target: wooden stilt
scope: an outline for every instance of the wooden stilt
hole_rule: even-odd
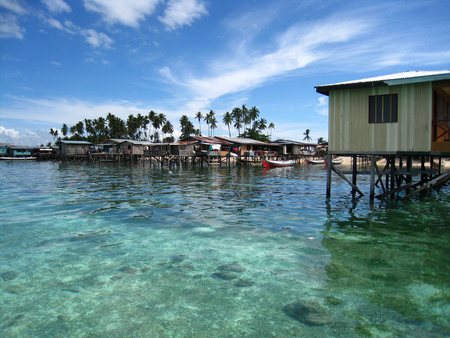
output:
[[[352,182],[356,187],[357,181],[357,155],[353,155],[352,160],[353,167],[352,172]],[[352,194],[354,195],[356,193],[355,189],[352,189]]]
[[[326,193],[326,197],[329,198],[331,197],[331,177],[332,165],[331,167],[332,161],[332,155],[328,153],[326,161],[327,165],[327,182]]]
[[[370,156],[370,165],[371,169],[370,174],[370,199],[371,203],[373,203],[375,195],[375,177],[376,165],[375,156],[376,155],[372,154]]]
[[[330,160],[332,170],[335,172],[342,178],[357,192],[362,196],[364,196],[364,195],[359,189],[356,185],[355,185],[343,174],[333,165],[331,161]]]

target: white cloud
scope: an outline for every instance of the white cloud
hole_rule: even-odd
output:
[[[148,114],[147,108],[141,108],[142,103],[132,103],[124,100],[108,101],[100,103],[87,102],[74,99],[60,98],[34,99],[23,97],[14,97],[8,96],[9,102],[8,107],[0,107],[0,116],[4,119],[13,119],[26,121],[34,121],[38,115],[40,120],[43,123],[54,125],[61,125],[65,122],[68,126],[86,118],[92,119],[101,116],[105,117],[109,111],[110,112],[125,119],[129,114]]]
[[[16,14],[21,15],[26,14],[27,12],[26,7],[25,9],[22,5],[21,6],[17,0],[0,0],[0,6]]]
[[[64,26],[61,23],[61,22],[53,18],[46,18],[42,19],[44,20],[51,26],[55,28],[60,30],[64,30]]]
[[[19,17],[28,14],[28,10],[24,7],[16,0],[0,0],[0,7],[2,7],[9,11],[8,13],[0,13],[0,38],[12,38],[23,39],[26,30],[19,24]]]
[[[224,95],[242,91],[257,87],[263,83],[280,76],[287,76],[291,71],[304,68],[312,63],[332,56],[328,50],[329,46],[341,42],[347,42],[364,33],[367,29],[367,24],[356,19],[342,21],[328,20],[311,25],[291,27],[272,42],[273,49],[262,53],[260,51],[254,52],[250,43],[245,48],[246,57],[242,58],[243,51],[241,45],[235,56],[227,54],[226,59],[219,59],[210,65],[211,72],[210,76],[200,77],[187,76],[183,79],[176,79],[172,71],[167,67],[161,70],[161,74],[165,75],[168,80],[177,85],[181,84],[190,91],[193,98],[187,105],[189,109],[197,109],[206,107],[214,100]]]
[[[317,100],[317,102],[315,106],[315,110],[319,115],[328,116],[328,96],[322,95]]]
[[[165,24],[168,30],[174,30],[185,25],[191,25],[193,21],[199,18],[204,15],[208,15],[208,12],[203,1],[195,0],[169,0],[167,7],[164,12],[164,16],[158,18],[160,21]]]
[[[23,134],[14,129],[7,129],[0,125],[0,143],[4,143],[12,145],[38,146],[42,144],[46,144],[51,141],[52,141],[52,137],[47,132],[43,131],[32,131],[26,130]]]
[[[115,41],[105,34],[100,32],[100,33],[92,29],[84,29],[80,31],[82,32],[81,33],[86,39],[86,41],[94,47],[102,47],[108,49],[112,48],[111,46],[114,42]]]
[[[57,66],[61,66],[61,63],[54,61],[53,61],[50,63]]]
[[[17,16],[9,14],[6,14],[0,13],[0,38],[12,38],[23,39],[25,31],[25,29],[19,25],[18,18]]]
[[[67,3],[62,0],[41,0],[48,8],[50,12],[55,13],[67,12],[71,12],[71,8]]]
[[[103,20],[111,24],[118,23],[133,27],[139,27],[139,21],[144,20],[146,16],[153,14],[156,6],[161,0],[135,0],[131,1],[127,0],[84,0],[85,9],[98,13],[102,16]]]

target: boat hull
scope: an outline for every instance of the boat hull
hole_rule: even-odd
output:
[[[30,156],[25,157],[21,157],[17,156],[18,157],[0,157],[0,160],[6,160],[10,161],[21,160],[35,160],[38,158]]]
[[[275,168],[286,167],[290,167],[294,165],[294,161],[278,161],[266,160],[262,160],[262,161],[264,168]]]
[[[321,159],[322,160],[318,160],[306,159],[307,163],[309,164],[316,165],[325,164],[325,160]],[[336,165],[342,164],[343,161],[340,159],[333,159],[332,162],[335,166]]]

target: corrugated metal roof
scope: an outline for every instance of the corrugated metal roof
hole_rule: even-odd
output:
[[[87,141],[83,141],[67,140],[59,140],[55,142],[55,144],[62,143],[67,144],[71,144],[88,145],[92,145],[92,143]]]
[[[308,142],[300,141],[288,140],[280,139],[272,142],[275,144],[291,144],[307,146],[316,146],[319,144],[312,142]]]
[[[216,138],[222,139],[229,142],[233,143],[242,144],[253,144],[266,145],[270,145],[270,143],[267,143],[260,141],[248,138],[229,137],[225,136],[217,136]]]
[[[200,142],[206,144],[217,144],[228,145],[232,143],[225,140],[220,139],[216,137],[210,138],[212,137],[198,136],[190,136],[186,138],[181,141],[192,139],[190,140],[196,140],[196,142]]]
[[[450,80],[450,70],[443,70],[441,71],[410,71],[363,79],[318,86],[315,87],[317,92],[328,95],[330,90],[335,90],[356,88],[371,87],[406,84],[424,82],[443,80]]]

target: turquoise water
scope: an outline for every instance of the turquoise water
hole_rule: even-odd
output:
[[[258,166],[195,168],[156,168],[142,165],[62,164],[48,162],[0,163],[0,337],[325,337],[443,337],[450,334],[449,245],[450,188],[446,187],[424,198],[404,202],[378,201],[371,208],[367,197],[352,200],[345,182],[335,177],[332,187],[333,198],[327,203],[325,196],[326,171],[321,167],[300,166],[265,171]],[[368,192],[367,176],[360,179],[364,192]]]

